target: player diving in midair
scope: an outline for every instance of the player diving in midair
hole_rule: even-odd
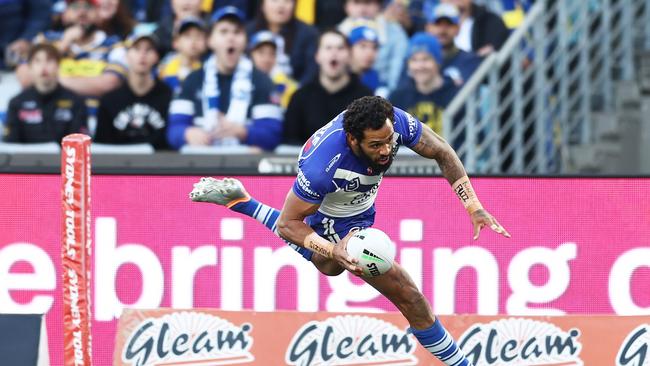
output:
[[[347,241],[355,230],[372,226],[375,214],[374,203],[382,177],[390,166],[400,145],[405,145],[420,155],[437,161],[444,176],[469,213],[474,229],[474,239],[478,238],[480,230],[486,226],[508,238],[510,234],[481,205],[471,185],[464,168],[456,153],[446,141],[411,115],[393,106],[381,97],[371,96],[357,99],[344,111],[312,135],[302,148],[298,161],[298,174],[281,211],[259,202],[249,195],[238,180],[231,178],[222,179],[202,178],[189,195],[193,201],[215,203],[256,219],[283,239],[306,259],[310,261],[325,275],[335,276],[347,270],[357,275],[362,273],[356,259],[349,256],[346,250]],[[389,271],[377,277],[361,277],[390,300],[408,320],[411,332],[428,351],[449,366],[467,366],[472,365],[434,314],[428,302],[407,273],[397,262]]]

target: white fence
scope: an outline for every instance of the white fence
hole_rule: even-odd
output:
[[[614,106],[614,83],[618,80],[630,80],[634,78],[634,52],[640,48],[650,49],[650,0],[538,0],[530,10],[523,24],[517,28],[499,52],[489,56],[444,112],[443,132],[448,141],[454,145],[469,171],[475,173],[545,174],[562,172],[561,158],[571,144],[583,144],[591,141],[591,114],[595,111],[609,112]]]

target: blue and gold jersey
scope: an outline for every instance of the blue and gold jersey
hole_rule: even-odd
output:
[[[175,96],[180,92],[181,86],[186,77],[193,71],[200,69],[202,66],[202,61],[195,61],[190,68],[183,67],[180,57],[177,53],[172,53],[165,57],[160,63],[158,70],[158,77],[162,80],[172,89]]]
[[[450,78],[445,77],[442,87],[428,94],[424,94],[417,91],[413,82],[406,83],[389,95],[389,100],[396,106],[404,109],[431,128],[438,134],[442,134],[442,122],[444,109],[451,101],[455,95],[458,89]]]
[[[74,44],[70,48],[69,52],[64,55],[60,63],[59,72],[60,77],[89,77],[98,76],[105,72],[115,72],[121,76],[125,76],[126,68],[124,51],[119,49],[121,39],[117,36],[109,36],[102,31],[95,31],[92,40],[83,46]],[[51,42],[59,42],[63,34],[62,32],[48,31],[36,37],[37,41],[45,40]]]

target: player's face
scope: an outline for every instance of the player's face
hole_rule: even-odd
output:
[[[128,49],[127,54],[127,60],[129,71],[138,74],[146,74],[150,73],[153,67],[158,61],[159,57],[154,44],[150,41],[146,39],[141,39]]]
[[[56,59],[48,56],[47,52],[41,51],[35,54],[29,64],[29,68],[36,87],[39,91],[49,91],[54,89],[57,85],[58,69],[59,65]]]
[[[454,45],[454,39],[458,33],[459,29],[458,25],[451,23],[450,21],[443,18],[434,23],[427,24],[427,31],[436,37],[439,41],[441,45],[444,49],[447,49]]]
[[[352,59],[352,63],[358,68],[362,70],[367,70],[371,68],[376,60],[378,47],[376,43],[371,41],[359,41],[352,46],[351,51]]]
[[[333,33],[327,33],[322,38],[316,54],[316,60],[320,68],[320,71],[322,75],[328,78],[336,80],[342,77],[347,73],[350,60],[350,51],[344,39],[339,34]]]
[[[359,155],[366,160],[375,173],[384,172],[389,168],[393,160],[393,148],[394,144],[393,140],[394,132],[393,123],[387,119],[383,127],[377,130],[367,129],[364,132],[364,138],[360,142],[353,138],[353,143],[355,143],[358,149]]]
[[[221,65],[228,69],[234,70],[246,46],[246,34],[243,25],[234,21],[222,20],[214,25],[209,40],[209,45],[214,52]]]
[[[270,74],[276,62],[276,48],[272,44],[263,44],[257,47],[251,51],[251,57],[256,68],[265,73]]]

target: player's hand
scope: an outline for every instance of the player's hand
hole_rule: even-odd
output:
[[[508,238],[512,237],[500,223],[488,212],[484,209],[479,209],[471,214],[471,219],[474,229],[474,234],[473,239],[476,240],[478,239],[480,231],[483,227],[490,227],[494,231]]]
[[[203,128],[193,126],[186,128],[185,133],[185,138],[186,142],[190,145],[194,145],[205,146],[212,144],[212,136],[207,132]]]
[[[346,250],[348,241],[356,231],[350,231],[344,238],[335,245],[332,255],[334,260],[340,265],[347,270],[358,276],[362,276],[363,272],[362,268],[358,264],[358,259],[352,257]]]

